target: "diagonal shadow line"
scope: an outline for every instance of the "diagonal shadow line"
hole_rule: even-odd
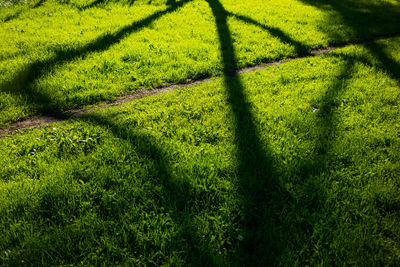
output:
[[[227,21],[229,14],[218,0],[207,0],[214,16],[221,49],[225,87],[227,91],[227,97],[233,114],[235,142],[238,150],[237,154],[239,182],[239,190],[243,198],[243,221],[242,225],[245,236],[240,246],[238,255],[232,255],[235,260],[250,266],[256,265],[261,262],[273,264],[279,254],[280,240],[277,229],[279,223],[276,215],[277,209],[271,207],[282,201],[283,195],[277,182],[276,173],[272,165],[271,152],[264,149],[257,129],[255,125],[256,121],[252,113],[250,104],[244,91],[244,87],[236,71],[238,66],[231,34]]]
[[[5,23],[18,18],[22,12],[22,10],[17,10],[19,11],[14,12],[14,14],[7,15],[3,20],[3,23]]]
[[[387,74],[387,75],[398,83],[400,83],[400,62],[395,60],[385,51],[384,46],[375,42],[370,42],[367,44],[362,45],[369,51],[373,50],[376,52],[371,53],[375,58],[379,62],[373,62],[374,60],[364,56],[354,55],[339,54],[339,57],[344,59],[348,61],[359,62],[371,68],[375,68],[379,69]],[[334,57],[338,56],[337,54],[333,54],[329,57]]]
[[[38,2],[34,4],[33,8],[37,8],[43,5],[47,0],[39,0]]]
[[[302,56],[308,54],[309,50],[309,48],[300,42],[295,40],[283,31],[281,29],[262,24],[255,20],[247,16],[242,15],[227,11],[227,15],[233,17],[246,23],[254,25],[268,32],[275,37],[277,37],[281,42],[294,46],[296,53],[300,56]]]
[[[316,152],[316,156],[325,158],[327,154],[332,146],[331,142],[335,133],[335,111],[340,104],[339,101],[339,97],[348,86],[348,82],[352,77],[354,72],[355,62],[352,60],[347,59],[344,66],[342,67],[340,73],[336,77],[336,78],[331,85],[328,85],[328,88],[323,96],[319,102],[319,110],[317,114],[317,120],[316,124],[318,133],[317,137],[317,141],[315,145]]]
[[[41,92],[35,89],[33,85],[37,80],[50,72],[56,67],[78,58],[84,58],[90,53],[103,51],[127,37],[132,33],[141,29],[163,16],[174,11],[183,6],[191,0],[184,0],[177,2],[166,9],[155,13],[145,18],[130,24],[121,28],[116,32],[103,35],[83,46],[75,49],[55,50],[55,56],[44,60],[37,61],[27,66],[16,75],[11,81],[7,81],[0,85],[6,93],[20,96],[38,112],[52,117],[61,118],[65,117],[62,111],[62,103],[56,103],[51,96],[45,92]]]
[[[192,203],[196,202],[197,196],[189,183],[185,180],[179,181],[172,178],[172,166],[168,158],[168,153],[164,151],[154,138],[145,134],[135,132],[128,126],[122,126],[117,124],[113,118],[109,118],[103,115],[93,114],[84,114],[76,119],[87,122],[91,124],[100,126],[104,129],[109,129],[114,136],[129,142],[135,148],[135,152],[142,157],[146,157],[152,161],[156,169],[156,186],[161,185],[166,198],[164,205],[172,215],[179,229],[181,235],[187,243],[188,247],[186,263],[192,266],[219,266],[222,260],[213,251],[209,245],[202,242],[192,221],[193,219]]]
[[[385,51],[385,47],[381,44],[376,42],[370,42],[363,45],[380,61],[379,68],[380,68],[386,72],[392,79],[396,80],[399,85],[400,85],[400,62],[399,62],[395,60]]]

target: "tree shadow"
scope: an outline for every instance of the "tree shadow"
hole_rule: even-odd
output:
[[[250,18],[228,12],[218,0],[206,0],[213,13],[219,40],[223,67],[224,81],[234,121],[234,135],[237,148],[238,174],[238,189],[242,197],[242,207],[243,217],[240,223],[244,234],[237,255],[230,255],[236,263],[247,265],[275,265],[290,238],[281,223],[282,212],[291,200],[286,191],[279,184],[279,171],[274,167],[272,152],[268,149],[268,145],[261,141],[257,123],[243,85],[237,72],[238,64],[231,33],[226,19],[231,16],[262,28],[287,43],[294,45],[298,53],[305,53],[306,49],[302,44],[291,39],[279,29],[263,25]],[[178,223],[183,225],[181,231],[185,232],[189,244],[188,261],[193,261],[193,265],[216,265],[220,263],[210,247],[204,244],[199,245],[199,238],[191,223],[192,214],[188,213],[190,202],[196,201],[196,195],[191,194],[190,184],[178,184],[171,179],[171,165],[164,151],[148,136],[135,134],[127,128],[121,127],[109,119],[98,115],[84,115],[81,119],[110,129],[115,136],[129,141],[137,150],[137,152],[150,158],[157,167],[157,175],[168,200],[165,204],[174,215]],[[38,111],[46,115],[62,116],[62,104],[56,102],[45,92],[39,92],[33,86],[36,80],[48,73],[55,67],[78,58],[83,58],[90,53],[104,51],[133,32],[141,29],[160,17],[184,5],[187,1],[170,1],[170,7],[124,27],[114,33],[102,36],[80,48],[56,51],[55,56],[49,59],[35,62],[19,73],[11,83],[1,85],[8,93],[21,95],[32,105],[38,105]],[[348,61],[338,79],[330,88],[320,102],[320,114],[318,118],[318,134],[315,158],[328,153],[333,137],[335,121],[334,110],[337,105],[337,97],[345,89],[348,70],[353,68],[352,61]],[[312,167],[303,174],[308,176],[319,173],[326,169],[326,162],[313,158],[310,163]],[[375,53],[382,63],[388,58],[382,49],[375,48],[383,54]],[[389,58],[386,62],[399,66]],[[194,262],[200,258],[202,263]],[[210,256],[202,258],[202,254]]]
[[[152,23],[154,21],[167,14],[175,11],[191,0],[182,0],[164,10],[156,12],[149,16],[138,21],[135,21],[121,28],[115,32],[103,35],[81,47],[53,51],[55,55],[47,59],[37,61],[26,66],[15,75],[14,79],[3,82],[0,86],[6,93],[19,96],[33,110],[40,114],[58,118],[63,117],[63,103],[57,102],[56,99],[50,96],[49,92],[43,92],[35,88],[35,84],[37,80],[49,73],[56,67],[67,63],[79,58],[84,59],[88,54],[92,53],[105,51],[113,45],[118,43],[132,33],[138,31]]]

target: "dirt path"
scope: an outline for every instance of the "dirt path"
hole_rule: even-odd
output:
[[[210,82],[219,77],[209,78],[195,81],[183,84],[176,84],[165,87],[141,91],[123,96],[112,102],[105,102],[90,108],[70,110],[58,117],[42,116],[28,118],[26,119],[12,124],[3,129],[0,129],[0,137],[4,136],[18,130],[44,125],[55,122],[64,121],[70,118],[74,117],[99,109],[103,109],[108,107],[120,105],[124,103],[132,101],[136,99],[158,94],[167,92],[178,88],[189,87],[193,86],[197,84]],[[259,70],[261,70],[273,65],[278,65],[292,61],[308,57],[312,57],[317,55],[326,54],[334,50],[355,44],[359,44],[399,36],[399,33],[376,37],[362,41],[354,41],[341,45],[328,47],[323,49],[313,50],[304,56],[294,57],[283,60],[268,63],[242,69],[237,71],[238,74],[253,72]]]

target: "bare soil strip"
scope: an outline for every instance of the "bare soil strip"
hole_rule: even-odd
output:
[[[0,137],[2,137],[18,130],[45,125],[55,122],[64,121],[70,118],[74,117],[99,109],[104,109],[113,106],[115,106],[141,98],[149,96],[164,93],[179,88],[190,87],[202,83],[206,83],[214,80],[214,79],[220,77],[216,77],[212,78],[207,78],[186,83],[174,84],[169,86],[135,92],[131,94],[119,97],[117,100],[111,102],[107,102],[85,109],[76,109],[67,111],[61,116],[42,116],[32,117],[12,124],[3,129],[0,129]],[[365,43],[398,36],[400,33],[394,33],[396,34],[385,35],[361,41],[355,41],[340,45],[328,47],[323,49],[312,50],[308,54],[301,56],[288,58],[284,60],[281,60],[246,68],[237,71],[236,73],[239,74],[247,73],[261,70],[273,65],[275,66],[295,60],[325,54],[337,49],[356,44]]]

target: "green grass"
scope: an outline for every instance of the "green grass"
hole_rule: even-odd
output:
[[[400,37],[387,40],[344,48],[326,55],[303,59],[238,76],[228,76],[211,82],[142,99],[114,107],[89,113],[68,121],[18,132],[0,139],[0,264],[59,265],[200,265],[253,266],[262,265],[357,265],[370,266],[399,265],[400,261],[400,178],[400,123],[400,83]],[[229,40],[221,38],[226,50],[222,55],[224,72],[228,72]],[[226,29],[222,20],[218,32],[223,33]]]
[[[334,2],[285,0],[273,1],[256,0],[240,1],[226,0],[219,2],[215,0],[149,1],[113,1],[97,0],[90,2],[79,0],[54,1],[50,0],[29,1],[25,4],[7,4],[11,1],[0,0],[0,15],[0,98],[0,128],[33,115],[43,114],[56,116],[65,110],[86,106],[139,90],[206,77],[221,75],[226,64],[221,53],[230,49],[220,40],[229,38],[236,54],[235,69],[243,67],[305,54],[312,49],[399,32],[400,4],[395,0],[332,1]],[[222,23],[227,27],[219,32]]]

